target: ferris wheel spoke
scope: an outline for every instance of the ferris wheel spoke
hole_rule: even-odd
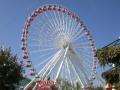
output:
[[[62,34],[65,34],[67,36],[65,28],[65,26],[64,23],[63,25],[64,21],[62,21],[65,19],[62,14],[63,13],[58,12],[59,21],[60,25],[60,27]],[[63,20],[62,20],[62,19],[63,19]]]
[[[49,61],[38,74],[39,77],[51,64],[52,63],[56,60],[53,58],[57,58],[55,57],[57,56],[61,53],[63,52],[60,50],[58,52],[53,55],[53,56]]]
[[[59,31],[60,36],[63,32],[61,28],[61,21],[59,21],[60,19],[59,20],[59,15],[57,11],[55,15],[55,13],[53,13],[55,17],[56,25],[57,26],[56,30],[58,30],[57,33]],[[58,17],[58,18],[57,19],[57,17]]]
[[[76,31],[75,31],[77,27],[77,25],[74,21],[74,24],[71,30],[70,36],[73,37],[73,36]],[[78,29],[80,28],[79,26]]]
[[[73,38],[73,41],[75,41],[81,37],[81,35],[85,34],[84,33],[83,30],[79,30],[77,34],[73,36],[72,40]]]
[[[66,29],[65,31],[65,20],[64,13],[60,13],[59,11],[59,13],[61,20],[62,29],[65,34]]]
[[[46,80],[49,75],[50,74],[52,69],[55,64],[56,66],[56,62],[58,62],[54,60],[54,62],[47,67],[49,68],[45,68],[47,69],[43,72],[42,76],[44,80],[45,79]]]
[[[79,56],[78,52],[75,51],[74,49],[74,52],[75,52],[76,56],[77,59],[71,60],[72,62],[75,63],[76,65],[81,66],[81,68],[84,68],[83,70],[85,69],[86,70],[86,73],[83,74],[86,74],[86,77],[90,73],[86,74],[87,73],[87,71],[89,71],[89,70],[87,70],[88,68],[85,67],[85,66],[83,66],[84,64],[82,64],[84,60],[81,60],[80,56]],[[79,59],[81,61],[81,63],[80,62],[78,62]],[[86,68],[86,69],[85,68]],[[87,78],[86,79],[87,79]]]
[[[76,26],[76,22],[72,19],[71,18],[72,24],[71,22],[70,32],[70,36],[72,36],[73,32],[74,31]]]
[[[54,52],[50,53],[52,52],[45,54],[44,54],[38,57],[40,58],[36,60],[38,60],[38,61],[42,59],[43,58],[47,57],[48,55],[52,55],[53,53]]]
[[[72,77],[71,76],[70,67],[68,63],[68,59],[69,61],[68,57],[66,61],[65,61],[67,66],[68,74],[71,84],[73,84]]]
[[[55,19],[56,25],[59,26],[59,21],[58,23],[57,17],[55,11],[53,11],[53,15]]]
[[[70,63],[70,57],[67,62],[68,62],[68,64],[71,76],[72,82],[73,84],[75,80],[79,80],[77,75],[75,71]],[[73,77],[75,78],[72,78]]]
[[[76,33],[77,35],[79,31],[82,31],[80,27],[80,24],[78,22],[76,26],[73,30],[74,30],[74,31],[71,36],[74,38],[76,35]]]
[[[87,82],[88,85],[90,79],[91,79],[90,75],[91,77],[92,71],[92,67],[86,64],[83,65],[85,66],[81,65],[81,69],[78,70],[82,70],[81,71],[83,74],[84,78]],[[90,68],[91,70],[91,71],[89,70]],[[87,62],[87,61],[86,60],[86,62]],[[92,65],[92,64],[91,63],[91,65]],[[87,67],[86,68],[86,66],[87,66]],[[85,70],[85,71],[84,72],[84,70]],[[88,75],[89,75],[89,76],[88,77]]]
[[[79,59],[74,61],[74,65],[75,63],[78,67],[79,66],[81,67],[79,68],[81,72],[82,71],[83,72],[86,77],[87,77],[87,75],[89,75],[88,71],[89,73],[88,68],[90,67],[86,67],[86,64],[81,63],[80,64],[78,60],[79,60],[83,61],[78,57]],[[86,62],[87,62],[87,61],[86,60]],[[85,70],[87,71],[84,71]],[[87,74],[86,74],[86,73],[87,73]]]
[[[31,29],[38,31],[37,30],[39,31],[44,28],[47,24],[47,22],[45,22],[42,26],[42,22],[38,21],[36,21],[34,26],[33,24],[31,27]]]
[[[53,52],[53,49],[55,52],[56,48],[55,49],[51,48],[47,48],[49,49],[36,50],[32,51],[34,50],[29,51],[32,53],[37,53],[46,52],[47,51],[46,55]]]
[[[49,24],[54,31],[55,31],[54,27],[56,26],[52,23],[51,22],[49,17],[48,14],[47,15],[45,11],[45,16],[46,18],[49,22]]]
[[[54,54],[50,56],[45,60],[36,65],[35,66],[35,67],[39,67],[41,65],[45,63],[53,57],[56,53],[56,51]],[[57,52],[58,52],[58,51],[57,50]]]
[[[68,36],[68,32],[67,25],[67,21],[69,21],[66,16],[65,17],[63,12],[62,15],[62,16],[64,28],[62,29],[64,29],[64,33]]]
[[[39,44],[46,41],[43,40],[46,39],[41,36],[36,36],[38,37],[34,36],[38,33],[34,34],[30,34],[34,37],[28,38],[28,41],[32,43],[33,42],[35,42]],[[47,39],[48,42],[47,43],[52,41],[51,36],[48,41]],[[46,36],[46,38],[47,38],[47,37]]]
[[[42,52],[54,50],[58,50],[58,48],[48,48],[39,50],[31,51],[33,53],[38,52]]]
[[[33,25],[32,24],[31,29],[39,31],[39,33],[45,32],[44,31],[44,27],[45,29],[47,25],[48,27],[47,28],[51,29],[51,30],[53,29],[49,26],[49,22],[46,22],[42,19],[44,18],[40,18],[41,22],[40,21],[35,22],[35,25]],[[42,21],[46,23],[43,24]],[[39,18],[37,19],[39,20]]]
[[[73,21],[72,23],[71,17],[67,17],[69,18],[69,23],[67,22],[65,23],[68,23],[68,27],[66,32],[66,34],[67,32],[70,37],[70,32],[71,28]]]
[[[55,27],[55,31],[56,29],[55,34],[56,32],[58,36],[61,35],[62,35],[63,31],[62,30],[62,26],[60,25],[60,21],[59,23],[57,19],[57,21],[55,20],[53,21],[56,21],[55,24],[56,22]],[[53,15],[54,15],[54,14],[53,13]],[[55,16],[56,18],[56,15]]]
[[[73,34],[72,35],[73,39],[74,38],[80,34],[82,31],[83,33],[83,27],[79,25],[81,24],[79,23],[78,23],[75,29]]]
[[[35,34],[37,33],[33,32],[29,32],[27,36],[29,41],[30,39],[32,42],[32,38],[34,42],[34,39],[39,37],[40,36]],[[31,37],[30,38],[30,36],[31,36]],[[37,39],[37,41],[38,41],[38,40]]]
[[[40,76],[45,69],[52,63],[54,62],[54,59],[53,59],[55,56],[60,54],[61,52],[61,50],[59,50],[54,56],[44,67],[36,76],[39,77],[39,75],[41,80],[43,78]],[[35,82],[36,78],[33,78],[27,85],[24,89],[25,90],[34,82]]]
[[[46,26],[48,26],[42,29],[44,30],[46,28],[48,29],[46,30],[45,31],[49,30],[48,31],[49,33],[53,31],[51,30],[55,30],[54,29],[53,25],[49,24],[51,23],[50,19],[46,16],[46,13],[44,17],[45,18],[45,17],[49,20],[47,20],[49,22],[45,23],[47,24]],[[44,20],[44,22],[47,22],[45,21],[46,19],[45,19]],[[49,34],[48,33],[48,35],[49,35]]]
[[[36,23],[34,24],[36,25],[32,25],[31,24],[30,29],[36,30],[36,31],[41,29],[41,28],[45,26],[43,24],[40,28],[40,24],[38,22]]]
[[[50,57],[45,60],[36,65],[35,64],[35,68],[36,68],[43,64],[47,62],[51,57]]]
[[[84,64],[82,65],[88,65],[89,67],[90,63],[90,62],[85,61],[87,60],[89,60],[87,61],[92,60],[91,55],[88,54],[87,56],[86,53],[80,53],[81,56],[78,57],[83,57],[83,60],[80,61]]]
[[[41,74],[44,70],[45,69],[52,63],[54,62],[54,59],[51,59],[40,72],[36,75],[37,77],[41,75]],[[31,82],[30,80],[30,84],[29,82],[26,87],[23,89],[26,90],[34,81],[35,83],[36,78],[33,78]],[[54,57],[62,51],[60,49],[55,55]],[[40,79],[42,79],[41,76]]]
[[[56,20],[56,15],[53,13],[54,14],[50,16],[53,16],[54,15],[55,16],[54,19],[52,17],[51,22],[53,25],[52,24],[53,29],[55,32],[56,34],[59,30],[59,34],[61,34],[62,33],[60,25],[60,21],[59,23],[58,20],[56,22],[55,18]],[[49,12],[49,14],[50,14],[50,13]]]
[[[89,54],[85,54],[85,51],[83,56],[89,58],[91,58],[91,55]]]
[[[63,28],[60,18],[59,12],[56,12],[56,14],[58,18],[57,22],[58,21],[57,31],[58,29],[57,33],[58,31],[60,36],[61,35],[64,33],[62,28]]]
[[[91,47],[89,46],[79,46],[81,47],[76,47],[76,49],[91,49]]]
[[[48,45],[44,45],[44,46],[40,44],[42,43],[38,42],[33,42],[35,44],[31,44],[33,43],[31,42],[29,46],[30,48],[34,47],[32,48],[38,47],[42,49],[40,50],[46,49],[50,49],[55,48],[53,49],[58,49],[58,48],[51,45],[52,44],[48,42],[49,46]],[[43,44],[44,44],[44,43],[43,42]]]
[[[49,35],[49,33],[52,33],[53,27],[50,25],[50,21],[48,20],[48,22],[45,21],[46,19],[45,16],[39,19],[41,20],[41,24],[42,22],[45,22],[43,25],[41,25],[38,23],[39,26],[42,26],[40,28],[38,28],[41,31],[41,34],[42,32],[45,32],[44,28],[46,28],[49,30],[46,34],[48,34]],[[50,32],[48,33],[48,32]],[[47,27],[46,27],[47,26]]]
[[[78,41],[82,43],[74,42],[76,44],[72,44],[76,49],[78,48],[85,47],[87,48],[92,46],[89,46],[89,43],[85,41]]]
[[[62,24],[60,15],[58,11],[56,12],[58,19],[59,25],[61,27],[59,27],[61,31],[61,28]]]
[[[64,33],[65,33],[67,38],[70,40],[70,38],[71,38],[69,34],[70,32],[68,30],[68,24],[69,20],[68,17],[64,16],[64,13],[62,13],[63,23],[63,25],[64,29],[63,27]]]
[[[44,27],[38,28],[41,29],[42,31],[39,30],[39,32],[33,34],[32,32],[30,36],[36,36],[37,35],[37,33],[42,33],[42,32],[45,32],[43,30]],[[39,38],[39,41],[38,42],[39,42],[45,39],[44,38],[42,38],[42,36],[38,35],[36,39],[38,39]],[[47,34],[46,36],[49,35],[50,36],[50,34],[49,34],[50,32],[45,33]],[[52,39],[51,37],[49,39],[50,42]],[[50,31],[50,28],[47,29]],[[34,39],[34,41],[38,41]],[[33,40],[33,38],[31,40]],[[47,23],[46,23],[47,24]],[[44,35],[45,36],[45,35]],[[52,35],[51,36],[52,36]],[[48,40],[47,41],[48,41]]]
[[[65,22],[65,20],[64,13],[61,13],[62,21],[63,28],[64,32],[66,31]]]
[[[51,18],[54,15],[49,12],[49,14],[46,15],[47,18],[49,17],[47,15],[49,15],[50,16],[50,20],[49,20],[52,23],[50,24],[52,28],[52,29],[54,32],[57,32],[57,27],[58,25],[56,24],[55,17],[54,18]],[[52,24],[52,25],[51,25]]]
[[[68,46],[65,50],[64,56],[63,57],[63,61],[61,63],[56,76],[55,80],[57,80],[58,77],[62,67],[64,62],[66,58],[66,55],[68,51],[69,47]]]
[[[44,15],[43,20],[42,18],[43,22],[46,22],[47,19],[47,22],[48,20],[47,25],[50,29],[50,31],[54,28],[53,23],[52,25],[50,20],[51,18],[50,19],[46,13],[48,12],[45,12]]]
[[[84,34],[86,33],[82,33],[77,37],[73,39],[76,41],[86,35]]]
[[[82,52],[89,53],[94,53],[89,51],[92,51],[92,48],[75,48],[75,50]]]
[[[91,47],[90,44],[90,42],[89,41],[85,39],[80,39],[82,40],[74,41],[73,46],[74,44],[75,48],[79,46],[87,46]],[[78,41],[79,41],[79,42],[78,43]],[[80,44],[80,42],[81,42],[81,43]]]
[[[41,79],[45,79],[43,77],[43,75],[46,71],[47,70],[50,68],[47,68],[51,66],[51,63],[55,62],[54,61],[54,59],[51,59],[42,69],[38,74],[39,77],[40,75]]]
[[[70,20],[69,19],[66,15],[63,15],[65,19],[64,18],[65,27],[64,31],[65,30],[64,32],[68,35],[70,34],[66,33],[68,32],[68,23],[66,23]],[[69,37],[70,37],[71,36],[69,36]]]
[[[92,47],[88,45],[90,44],[89,43],[85,41],[81,41],[81,43],[79,43],[73,42],[76,43],[72,45],[76,48],[76,49],[80,47]]]
[[[84,80],[84,85],[88,83],[89,80],[86,74],[83,70],[85,70],[85,68],[81,67],[83,66],[79,64],[79,68],[78,65],[78,63],[71,61],[73,64],[73,65],[77,71],[79,75],[79,77],[80,77],[83,82]]]
[[[39,42],[42,41],[37,39],[32,38],[29,38],[30,41],[34,41]]]
[[[83,69],[86,69],[86,73],[89,74],[91,74],[89,73],[90,71],[90,70],[88,70],[93,68],[91,67],[93,63],[90,63],[89,61],[88,62],[84,56],[83,59],[84,61],[81,63],[85,66],[88,66]],[[92,73],[92,71],[91,69],[91,73]],[[92,59],[88,59],[90,60]],[[81,60],[80,59],[80,61],[81,61]]]
[[[77,74],[78,79],[80,82],[82,87],[84,87],[86,82],[82,76],[83,75],[79,75],[80,71],[79,73],[78,70],[79,66],[76,70],[76,65],[74,65],[74,64],[70,59],[69,61],[75,73],[73,74]]]
[[[86,57],[90,57],[91,59],[91,55],[92,55],[94,54],[87,52],[89,51],[84,52],[82,49],[81,54]]]
[[[51,74],[53,70],[60,60],[62,56],[62,52],[60,56],[59,54],[59,57],[55,59],[55,62],[49,70],[49,74],[48,72],[46,76],[47,77]]]
[[[82,87],[84,87],[84,81],[80,79],[82,78],[79,77],[79,75],[76,70],[72,62],[69,60],[69,63],[72,67],[75,73],[76,74],[79,81]]]
[[[69,29],[68,34],[69,32],[69,36],[71,36],[71,32],[72,33],[71,31],[73,26],[73,24],[74,23],[71,16],[70,19]]]
[[[48,54],[44,54],[39,57],[40,58],[36,60],[41,60],[43,58],[48,57],[46,56],[50,55],[54,53],[46,53]]]
[[[81,77],[84,81],[86,86],[87,85],[89,84],[89,77],[87,75],[89,74],[90,76],[90,73],[84,72],[84,69],[86,68],[80,68],[82,69],[78,68],[78,71],[81,76]],[[77,65],[76,67],[78,67]]]
[[[53,61],[44,72],[42,75],[42,77],[43,75],[45,79],[46,74],[49,73],[50,69],[54,66],[52,65],[55,65],[55,63],[57,63],[59,59],[57,59],[61,57],[61,55],[59,55],[60,53],[56,56],[54,58],[53,56]]]

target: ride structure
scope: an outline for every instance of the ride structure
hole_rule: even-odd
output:
[[[77,15],[66,8],[61,6],[49,4],[41,7],[37,9],[30,15],[25,23],[21,39],[22,43],[23,59],[24,64],[22,65],[27,68],[27,72],[30,71],[29,75],[34,77],[32,81],[23,89],[26,90],[30,87],[34,90],[38,87],[36,82],[40,80],[44,80],[45,81],[49,79],[53,81],[56,81],[59,77],[62,81],[67,80],[69,83],[74,84],[78,81],[80,85],[83,89],[90,86],[95,78],[96,73],[96,69],[97,59],[95,56],[96,50],[92,37],[89,30],[88,29]]]

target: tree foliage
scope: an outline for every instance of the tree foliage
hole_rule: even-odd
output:
[[[54,85],[52,88],[52,90],[83,90],[80,84],[80,82],[76,81],[76,83],[74,84],[72,84],[66,80],[63,80],[63,79],[59,77],[56,81],[55,87]],[[103,90],[103,88],[101,87],[88,86],[90,87],[86,88],[86,90]]]
[[[22,78],[22,74],[21,71],[22,73],[22,68],[21,67],[17,62],[17,56],[12,54],[10,49],[6,49],[0,48],[0,89],[3,90],[14,90],[19,83],[19,82]]]
[[[115,46],[111,47],[108,47],[100,49],[97,50],[96,56],[98,57],[100,65],[102,66],[106,66],[105,65],[113,63],[117,65],[120,65],[120,46]]]
[[[106,82],[114,84],[120,83],[120,45],[116,45],[116,46],[107,47],[103,48],[97,50],[96,56],[98,57],[99,63],[100,65],[104,67],[104,66],[108,65],[112,67],[108,70],[102,73],[102,77],[106,80]],[[114,67],[111,66],[114,64]]]
[[[110,70],[112,71],[109,70],[107,71],[102,73],[102,77],[106,80],[106,82],[114,84],[112,83],[118,83],[119,81],[119,73],[115,70]]]
[[[52,90],[81,90],[81,87],[79,82],[76,82],[76,85],[72,84],[66,80],[64,80],[59,76],[56,81],[56,83],[52,88]]]

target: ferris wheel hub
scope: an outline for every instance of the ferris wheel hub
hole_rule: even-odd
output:
[[[61,46],[65,49],[70,45],[68,44],[70,43],[66,42]]]
[[[58,47],[63,48],[61,49],[66,49],[70,44],[68,40],[63,38],[64,39],[59,40],[58,43]]]

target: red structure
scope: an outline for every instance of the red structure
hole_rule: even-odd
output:
[[[52,90],[52,88],[51,87],[56,83],[54,81],[50,80],[45,80],[47,81],[43,80],[39,80],[38,82],[37,80],[36,89],[37,90]]]

